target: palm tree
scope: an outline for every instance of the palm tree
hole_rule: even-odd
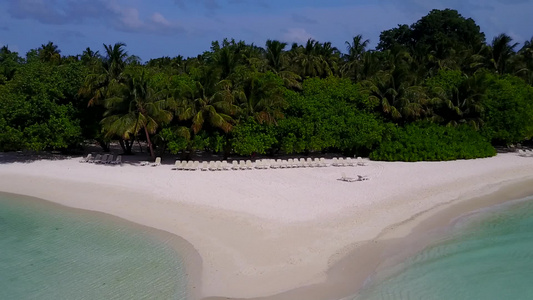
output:
[[[482,99],[485,92],[484,73],[480,72],[470,76],[463,74],[461,82],[454,86],[450,86],[447,91],[442,88],[438,88],[432,91],[439,99],[438,105],[435,105],[435,109],[434,120],[449,126],[456,126],[460,124],[468,124],[477,130],[483,125],[481,116],[483,111]]]
[[[231,116],[237,112],[238,108],[233,102],[233,95],[230,89],[230,81],[226,80],[218,83],[215,88],[218,89],[213,93],[209,93],[200,82],[196,81],[186,89],[180,91],[176,97],[178,100],[176,111],[177,116],[181,120],[191,120],[191,129],[195,135],[203,128],[206,123],[215,128],[219,128],[227,133],[232,129],[234,120]]]
[[[338,70],[339,66],[338,66],[340,59],[340,53],[337,48],[332,46],[331,42],[326,42],[321,45],[319,43],[318,52],[324,65],[325,74],[321,75],[324,77],[338,74]]]
[[[290,54],[294,71],[297,74],[304,78],[311,77],[327,77],[333,73],[330,63],[325,60],[325,56],[333,55],[335,48],[332,48],[330,44],[325,48],[318,42],[310,38],[304,46],[293,44]]]
[[[352,43],[345,41],[347,53],[344,57],[345,62],[341,70],[341,73],[351,78],[355,82],[362,80],[362,71],[364,54],[366,53],[366,48],[369,43],[369,39],[363,40],[362,35],[357,35],[353,38]]]
[[[520,65],[518,69],[517,74],[523,78],[528,84],[533,85],[533,36],[530,40],[525,42],[522,48],[518,51],[520,61]]]
[[[266,45],[266,61],[267,59],[269,69],[276,73],[284,70],[286,63],[286,59],[284,55],[284,49],[287,45],[287,43],[283,43],[279,41],[275,40],[267,40]]]
[[[515,52],[514,48],[519,44],[517,43],[511,44],[512,38],[505,34],[500,34],[493,39],[490,49],[489,65],[499,74],[503,74],[508,72],[510,59],[514,56]]]
[[[99,53],[99,51],[94,51],[89,47],[87,47],[83,52],[80,59],[84,65],[90,66],[94,66],[99,60],[100,62],[101,57]]]
[[[243,76],[236,81],[237,83],[234,89],[235,96],[239,103],[241,113],[245,118],[252,117],[256,119],[261,124],[276,124],[276,121],[283,118],[283,109],[287,107],[287,103],[284,98],[282,89],[283,85],[282,78],[271,72],[261,73],[263,72],[243,72]]]
[[[369,94],[369,99],[379,105],[383,113],[388,117],[397,122],[403,122],[419,120],[428,115],[429,111],[428,105],[438,100],[428,96],[425,88],[416,84],[418,78],[411,72],[412,62],[412,58],[406,51],[400,50],[395,53],[389,50],[384,51],[383,63],[384,69],[379,71],[371,79],[363,81],[363,85]]]
[[[103,44],[106,52],[106,57],[104,60],[104,68],[108,74],[109,78],[113,80],[119,79],[126,66],[126,63],[129,57],[130,57],[124,48],[127,45],[123,43],[116,43],[113,45],[109,45]]]
[[[3,46],[0,50],[0,84],[2,84],[6,81],[11,80],[14,76],[17,70],[20,66],[23,60],[19,57],[17,52],[12,52],[7,46]]]
[[[301,77],[292,71],[287,68],[288,63],[288,59],[287,54],[284,50],[288,43],[283,43],[276,40],[267,40],[266,45],[265,58],[267,62],[267,67],[266,69],[271,71],[279,76],[283,79],[285,86],[299,90],[301,89]]]
[[[98,105],[106,98],[111,97],[113,92],[120,90],[120,83],[124,80],[123,73],[126,66],[126,61],[129,56],[123,47],[127,46],[123,43],[117,43],[113,45],[104,45],[106,52],[106,57],[104,58],[100,67],[94,69],[92,73],[88,75],[83,85],[80,89],[79,94],[89,96],[90,99],[87,106]],[[98,52],[94,53],[90,48],[87,48],[83,56],[88,58],[95,59]]]
[[[154,159],[155,155],[150,137],[150,134],[154,134],[160,125],[169,123],[174,115],[167,109],[169,105],[166,99],[162,99],[162,95],[158,94],[151,88],[143,70],[140,75],[129,76],[126,80],[122,95],[105,99],[106,112],[102,121],[103,128],[106,133],[107,137],[118,136],[124,140],[133,140],[139,131],[143,130],[150,150],[150,155]]]
[[[46,45],[42,44],[38,51],[38,55],[40,60],[44,62],[54,63],[57,64],[60,62],[61,58],[60,52],[61,52],[58,48],[58,46],[53,44],[53,42],[48,42]]]

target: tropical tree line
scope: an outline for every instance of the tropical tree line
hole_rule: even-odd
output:
[[[413,24],[399,26],[381,33],[376,49],[368,49],[369,41],[358,34],[345,43],[345,49],[336,49],[331,43],[309,40],[304,44],[290,44],[269,39],[263,47],[231,39],[213,42],[209,50],[195,57],[160,57],[143,63],[136,55],[130,55],[124,43],[106,44],[98,51],[88,48],[79,55],[62,56],[58,46],[51,42],[28,52],[24,58],[4,45],[0,50],[0,151],[59,149],[72,150],[82,146],[84,141],[95,140],[107,151],[111,141],[118,141],[125,154],[131,154],[135,141],[144,141],[153,158],[158,151],[193,155],[197,150],[240,155],[285,153],[289,154],[334,151],[350,155],[371,155],[376,159],[417,160],[417,157],[400,156],[396,139],[424,144],[454,136],[462,149],[466,137],[484,145],[507,145],[529,141],[533,135],[533,38],[519,45],[507,34],[500,34],[489,42],[474,20],[465,18],[453,9],[434,10]],[[419,159],[441,159],[466,158],[493,155],[493,150],[472,154],[470,150],[462,155],[419,155]]]

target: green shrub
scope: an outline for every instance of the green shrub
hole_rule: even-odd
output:
[[[428,123],[416,123],[402,127],[398,127],[392,130],[391,137],[370,154],[370,158],[374,160],[393,161],[443,161],[459,159],[470,159],[494,156],[497,152],[486,139],[470,127],[466,125],[455,127],[446,127]]]
[[[250,118],[245,122],[243,122],[235,126],[232,132],[233,137],[231,140],[234,152],[239,155],[250,155],[254,153],[265,154],[272,146],[276,141],[273,131],[273,127],[265,124],[258,124],[254,119]]]
[[[484,96],[484,111],[483,116],[485,123],[482,129],[482,133],[494,144],[508,145],[530,139],[533,135],[533,88],[519,78],[508,75],[503,76],[489,75],[487,79],[487,90]]]

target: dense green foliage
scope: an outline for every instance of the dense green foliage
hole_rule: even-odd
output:
[[[76,94],[83,74],[78,67],[73,65],[63,66],[53,66],[39,62],[22,65],[11,80],[4,85],[0,85],[0,150],[5,151],[24,149],[38,150],[67,148],[80,142],[82,138],[80,123],[76,115],[75,105],[77,104]]]
[[[232,132],[232,136],[231,143],[235,152],[240,155],[251,155],[255,153],[262,154],[266,154],[268,150],[272,148],[277,141],[274,135],[274,127],[260,124],[251,119],[247,121],[240,123],[236,126]]]
[[[345,54],[328,42],[309,41],[301,45],[268,40],[264,47],[228,39],[213,42],[210,50],[195,57],[160,57],[142,64],[137,57],[128,53],[124,43],[104,44],[101,53],[88,48],[76,56],[62,56],[58,46],[50,42],[28,52],[24,58],[4,46],[0,50],[0,151],[69,149],[79,146],[83,140],[96,140],[106,151],[110,141],[118,141],[125,154],[133,154],[132,146],[136,140],[145,141],[153,158],[159,150],[188,156],[199,150],[233,155],[276,154],[304,154],[329,151],[358,156],[371,154],[372,159],[397,160],[442,160],[491,156],[495,147],[530,141],[533,131],[533,38],[520,47],[505,33],[486,43],[484,34],[474,20],[462,17],[456,10],[434,10],[412,25],[403,24],[382,32],[376,51],[367,49],[369,41],[357,34],[346,42]]]
[[[495,149],[480,135],[469,126],[463,125],[456,127],[445,127],[430,123],[414,123],[403,127],[399,127],[392,130],[390,140],[384,141],[375,151],[370,154],[370,158],[375,160],[396,161],[441,161],[461,159],[469,159],[487,157],[496,155]]]
[[[533,88],[520,79],[511,75],[501,76],[489,75],[487,79],[487,89],[484,96],[483,104],[484,108],[483,119],[485,120],[484,133],[492,142],[507,144],[520,142],[529,139],[533,136]]]
[[[304,81],[302,93],[290,92],[287,96],[289,104],[286,119],[280,121],[278,132],[281,149],[286,153],[299,153],[311,151],[338,150],[351,154],[361,151],[365,152],[380,143],[385,125],[373,111],[375,104],[371,103],[368,96],[362,88],[349,80],[330,77],[325,79],[312,78]]]

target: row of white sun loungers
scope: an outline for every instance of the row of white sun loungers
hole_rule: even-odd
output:
[[[333,158],[332,161],[332,166],[342,167],[345,166],[366,166],[366,164],[361,157],[358,157],[357,160],[356,160],[349,157],[347,158]]]
[[[276,169],[291,168],[314,167],[326,167],[329,165],[324,158],[306,158],[293,158],[285,160],[277,159],[266,159],[258,160],[254,163],[250,160],[233,161],[230,165],[227,161],[213,161],[209,162],[187,161],[176,161],[173,170],[198,170],[209,171],[222,170],[242,170],[263,169]],[[118,154],[115,160],[112,154],[97,154],[94,158],[91,153],[79,161],[84,163],[107,164],[122,164],[122,156]],[[332,158],[331,166],[339,167],[350,166],[363,166],[367,164],[360,158],[355,159],[349,158]],[[161,158],[157,157],[155,162],[150,165],[157,166],[161,164]],[[145,162],[140,165],[149,165],[149,162]],[[530,155],[533,156],[533,151]]]
[[[208,171],[240,170],[267,169],[301,168],[306,167],[327,167],[328,165],[324,158],[306,158],[308,159],[299,158],[285,160],[277,159],[266,159],[258,160],[254,163],[250,160],[234,160],[231,164],[226,161],[212,161],[208,162],[188,161],[176,161],[173,170],[180,170],[193,171],[197,170]],[[350,158],[334,158],[331,165],[340,167],[343,166],[362,166],[367,165],[359,157],[357,161]]]
[[[533,157],[533,150],[518,150],[518,152],[519,156],[528,157]]]
[[[123,163],[122,162],[122,156],[118,154],[115,160],[113,154],[102,154],[104,155],[98,154],[94,156],[94,158],[92,154],[88,154],[87,157],[81,159],[80,162],[83,163],[105,164],[110,164],[114,165]]]

